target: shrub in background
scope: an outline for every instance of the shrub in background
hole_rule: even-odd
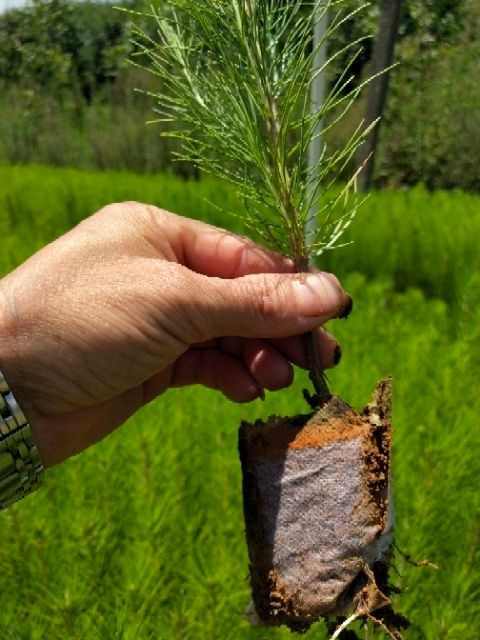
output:
[[[171,151],[177,148],[175,141],[160,140],[155,130],[144,125],[155,116],[149,98],[133,92],[134,87],[149,89],[152,82],[124,63],[131,49],[129,20],[125,13],[115,11],[109,3],[74,3],[69,0],[34,0],[31,5],[0,15],[0,163],[34,162],[86,168],[127,169],[139,172],[157,172],[171,166]],[[461,188],[479,192],[478,172],[474,162],[480,150],[474,148],[480,138],[480,91],[477,81],[479,64],[480,8],[476,0],[405,0],[398,49],[400,65],[394,72],[377,165],[377,186],[394,186],[424,182],[431,188]],[[348,21],[335,37],[332,46],[338,51],[348,42],[374,31],[380,0],[374,0],[357,21]],[[327,139],[333,149],[341,147],[365,106],[359,102],[351,112],[351,123],[345,122],[344,132]],[[365,53],[356,60],[352,73],[352,84],[358,82],[369,58],[368,45]],[[195,175],[190,165],[183,163],[173,165],[173,171],[184,177]],[[149,0],[126,0],[117,4],[140,8]],[[344,63],[340,56],[332,72],[333,81]],[[357,0],[348,0],[347,5],[358,8]]]
[[[389,104],[385,118],[377,175],[379,184],[392,186],[409,185],[422,182],[430,189],[444,189],[459,188],[474,192],[480,192],[480,176],[477,159],[480,155],[480,85],[478,81],[478,71],[480,67],[480,6],[472,2],[469,7],[467,19],[457,43],[433,43],[420,33],[404,41],[400,48],[400,65],[393,74]]]

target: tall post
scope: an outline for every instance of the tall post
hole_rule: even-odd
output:
[[[371,64],[371,75],[376,76],[370,84],[364,125],[368,126],[383,116],[386,101],[390,74],[387,70],[392,64],[394,49],[397,37],[401,13],[402,0],[382,0],[380,12],[378,31],[373,50]],[[378,144],[380,128],[379,121],[369,134],[366,140],[360,148],[357,157],[357,164],[359,168],[363,167],[359,177],[359,186],[364,191],[368,190],[372,183],[376,151]]]
[[[312,74],[317,73],[325,64],[327,60],[327,49],[326,36],[328,28],[328,8],[331,1],[325,0],[326,1],[317,8],[314,18],[313,46],[316,51],[312,67]],[[312,114],[320,109],[325,102],[327,89],[326,72],[318,74],[314,82],[312,83],[310,100]],[[322,133],[323,123],[319,122],[309,146],[309,166],[313,167],[317,165],[323,152],[324,144]],[[307,225],[307,233],[314,233],[317,227],[317,206],[314,201],[310,214],[310,218]],[[318,180],[314,175],[314,182],[311,186],[312,190],[319,186],[314,183]]]

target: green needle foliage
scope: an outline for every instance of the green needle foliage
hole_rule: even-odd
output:
[[[160,79],[161,92],[154,94],[159,122],[169,122],[167,135],[179,138],[183,144],[179,158],[192,162],[204,171],[230,181],[244,203],[247,225],[260,234],[267,245],[293,258],[299,271],[307,271],[310,258],[339,245],[340,238],[351,222],[358,205],[354,192],[355,175],[340,189],[331,189],[368,132],[361,123],[343,148],[330,153],[326,148],[314,164],[308,163],[308,150],[312,140],[328,127],[337,125],[357,97],[363,85],[351,90],[351,67],[361,50],[362,40],[350,43],[345,49],[332,53],[322,68],[314,70],[314,60],[318,50],[346,20],[351,20],[364,5],[349,14],[342,9],[343,1],[261,0],[198,0],[186,3],[176,0],[167,0],[160,10],[151,9],[157,28],[157,36],[153,38],[137,27],[136,41],[140,54],[148,57],[147,65]],[[312,85],[337,57],[347,53],[349,62],[322,105],[312,110],[310,98]],[[329,25],[322,43],[312,46],[312,35],[317,22],[329,11]]]

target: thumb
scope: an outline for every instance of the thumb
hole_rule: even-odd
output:
[[[322,272],[304,274],[256,274],[228,280],[213,278],[205,278],[208,282],[203,300],[206,307],[204,332],[206,339],[223,336],[237,336],[251,338],[283,338],[304,333],[312,330],[332,318],[340,316],[351,303],[351,299],[343,289],[335,276]]]

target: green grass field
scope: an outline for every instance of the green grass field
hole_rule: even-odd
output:
[[[253,629],[241,617],[249,599],[248,566],[242,521],[241,480],[236,444],[239,420],[304,411],[301,390],[306,376],[299,374],[293,388],[247,406],[235,406],[214,393],[197,387],[170,392],[146,408],[102,444],[48,472],[44,489],[1,514],[0,570],[3,579],[0,613],[0,640],[101,640],[277,640],[291,638],[290,631]],[[439,570],[413,568],[398,553],[391,579],[405,591],[395,599],[398,608],[413,621],[405,640],[475,640],[480,637],[480,439],[477,382],[480,372],[480,271],[477,245],[480,234],[480,199],[457,193],[431,195],[417,188],[411,192],[373,194],[354,225],[354,244],[327,257],[326,264],[340,274],[356,302],[355,311],[347,322],[335,321],[329,326],[342,343],[344,356],[341,366],[329,375],[333,390],[358,407],[367,402],[377,379],[389,373],[394,375],[394,488],[396,501],[398,546],[416,560],[429,559]],[[34,167],[0,168],[0,227],[2,231],[1,271],[6,272],[39,247],[106,202],[135,198],[241,230],[241,221],[216,212],[203,198],[232,210],[236,204],[230,191],[214,182],[182,183],[169,177],[140,177],[127,174],[99,174]],[[308,640],[325,640],[325,628],[320,622],[305,635]],[[369,638],[384,637],[372,631]]]

